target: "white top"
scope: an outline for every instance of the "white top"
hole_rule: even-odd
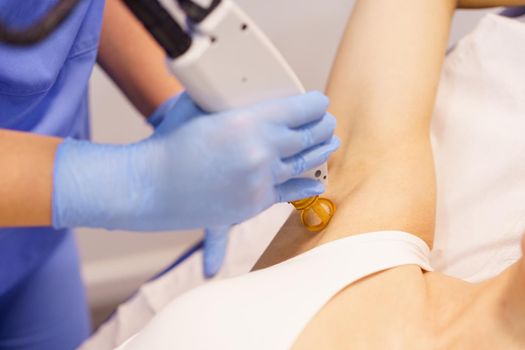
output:
[[[238,277],[214,282],[195,289],[174,300],[149,323],[147,327],[119,348],[121,350],[176,349],[289,349],[307,324],[333,296],[350,284],[376,272],[403,265],[417,265],[427,271],[431,270],[428,260],[429,249],[425,242],[413,235],[397,231],[383,231],[352,236],[325,244],[275,266]]]

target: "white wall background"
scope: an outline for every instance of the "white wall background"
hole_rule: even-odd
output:
[[[293,67],[307,88],[323,90],[336,52],[339,39],[354,2],[346,0],[236,0],[249,13],[268,35]],[[122,232],[107,232],[100,230],[79,230],[78,238],[83,264],[84,276],[87,284],[90,301],[97,312],[97,318],[116,303],[127,297],[139,284],[171,261],[200,237],[200,232],[167,233],[163,234],[138,234]],[[101,142],[124,143],[138,140],[148,135],[150,131],[139,115],[109,80],[100,69],[96,67],[91,83],[92,132],[95,140]],[[487,11],[460,11],[456,16],[451,37],[451,44],[470,30]]]

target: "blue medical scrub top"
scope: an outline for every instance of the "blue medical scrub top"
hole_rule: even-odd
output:
[[[19,48],[0,44],[0,128],[64,137],[70,136],[81,139],[89,138],[88,107],[88,99],[87,94],[88,82],[96,57],[103,14],[104,0],[81,0],[79,5],[59,29],[44,41],[34,46]],[[0,295],[6,292],[44,260],[69,232],[48,227],[34,228],[0,229]],[[0,0],[0,17],[12,26],[23,26],[32,23],[57,2],[56,0]]]

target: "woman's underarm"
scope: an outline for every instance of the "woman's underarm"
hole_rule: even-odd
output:
[[[334,201],[338,209],[328,228],[323,233],[313,234],[301,227],[294,213],[257,264],[258,268],[270,265],[322,243],[359,233],[382,230],[403,230],[417,235],[432,245],[435,216],[435,181],[432,154],[429,138],[430,122],[447,41],[450,24],[456,2],[452,0],[427,1],[409,0],[401,2],[394,0],[359,0],[356,5],[347,26],[330,79],[328,93],[331,99],[330,109],[338,121],[337,132],[342,141],[342,147],[330,161],[330,183],[326,196]]]

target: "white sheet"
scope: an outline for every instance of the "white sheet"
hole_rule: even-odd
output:
[[[434,269],[472,282],[484,280],[497,274],[521,256],[519,241],[525,225],[525,23],[491,14],[486,16],[472,33],[460,42],[455,49],[447,58],[443,73],[432,127],[435,158],[438,180],[437,230],[432,259]]]
[[[432,130],[438,181],[438,197],[436,239],[430,262],[436,270],[471,281],[480,281],[495,275],[518,259],[520,255],[519,241],[525,225],[525,23],[489,14],[471,34],[464,38],[447,58],[442,77]],[[187,290],[203,283],[200,252],[193,256],[181,266],[155,281],[144,285],[134,298],[120,307],[118,313],[80,349],[86,350],[102,350],[114,348],[145,325],[166,303]],[[234,229],[225,266],[218,278],[234,276],[248,271],[291,212],[288,205],[278,205]]]

